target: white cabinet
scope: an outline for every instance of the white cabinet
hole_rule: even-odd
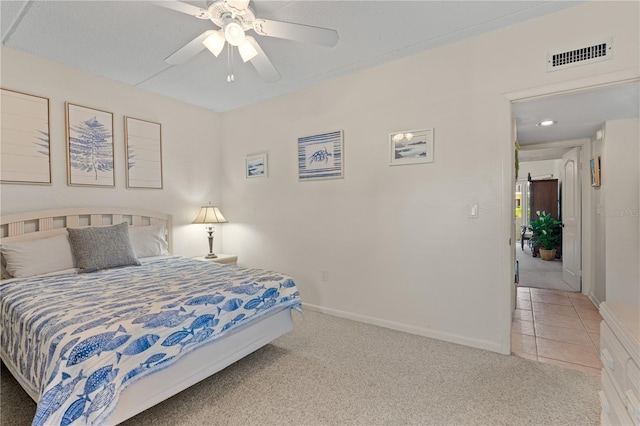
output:
[[[601,421],[603,425],[631,425],[640,426],[640,307],[636,305],[631,305],[608,302],[602,302],[599,309],[604,320],[601,324],[600,345],[600,354],[603,365],[601,375],[602,389],[599,395],[602,408]]]

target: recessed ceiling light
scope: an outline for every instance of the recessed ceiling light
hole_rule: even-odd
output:
[[[537,126],[541,126],[543,127],[555,125],[557,122],[558,121],[550,120],[543,120],[537,124]]]

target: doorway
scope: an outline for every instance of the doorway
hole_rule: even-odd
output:
[[[578,176],[573,176],[575,159],[580,154],[574,151],[569,158],[565,158],[567,153],[579,148],[567,147],[561,150],[556,149],[544,159],[539,159],[540,155],[533,150],[522,150],[522,157],[525,161],[520,162],[521,173],[515,187],[515,224],[516,242],[515,247],[519,286],[524,287],[575,292],[581,292],[580,260],[581,246],[580,235],[576,235],[576,228],[581,220],[581,207],[578,201],[581,197],[580,189],[575,183],[580,181],[579,168],[575,170]],[[562,241],[556,248],[556,256],[547,261],[542,259],[532,231],[531,222],[539,219],[538,213],[546,213],[564,224],[566,216],[568,225],[562,229]],[[538,159],[527,161],[537,155]]]
[[[532,156],[531,161],[539,160],[552,150],[578,146],[582,148],[577,166],[587,164],[579,180],[582,188],[580,201],[575,200],[582,208],[581,223],[576,227],[581,231],[582,243],[581,265],[585,267],[580,271],[582,279],[581,293],[571,293],[583,299],[589,308],[598,304],[599,300],[595,296],[602,284],[593,281],[594,273],[592,261],[595,257],[594,234],[595,212],[591,208],[592,194],[590,177],[588,173],[592,150],[592,138],[597,138],[598,131],[604,122],[622,118],[630,111],[637,110],[637,106],[625,103],[627,96],[609,96],[614,92],[619,90],[626,94],[626,89],[635,85],[637,93],[638,80],[637,75],[630,73],[618,73],[592,77],[577,81],[569,81],[544,88],[534,88],[506,95],[508,116],[511,121],[511,136],[504,144],[505,153],[503,167],[505,171],[513,169],[509,161],[514,155],[514,140],[520,139],[516,137],[516,126],[520,137],[520,124],[513,112],[512,106],[516,103],[533,101],[543,99],[560,99],[560,103],[564,102],[563,109],[574,117],[592,124],[596,123],[595,128],[585,133],[566,133],[564,138],[540,139],[526,145],[526,149]],[[515,214],[513,199],[516,187],[515,179],[509,179],[509,173],[504,173],[504,217],[509,217],[513,220],[504,223],[504,229],[511,242],[505,249],[505,282],[509,289],[505,312],[509,326],[503,331],[511,337],[505,340],[510,343],[514,340],[511,327],[517,294],[516,288],[513,284],[516,257],[515,232],[513,219]],[[570,105],[566,100],[575,94],[586,94],[593,97],[593,92],[599,92],[597,103],[575,102]],[[534,121],[529,123],[530,127],[536,126]],[[521,143],[520,154],[524,151]],[[590,119],[584,119],[585,113]],[[637,103],[637,95],[633,99]]]

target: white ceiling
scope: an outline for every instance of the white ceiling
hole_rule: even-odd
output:
[[[3,45],[117,81],[215,111],[223,112],[255,103],[363,69],[562,10],[583,2],[556,1],[252,1],[251,6],[259,18],[337,29],[340,39],[335,47],[329,48],[251,34],[256,38],[282,77],[277,83],[262,81],[251,64],[237,61],[234,66],[235,83],[226,83],[228,68],[224,53],[217,58],[205,50],[189,61],[177,66],[167,64],[164,59],[204,31],[217,28],[213,23],[142,1],[0,1],[0,31]],[[637,84],[548,97],[513,103],[512,112],[517,121],[518,139],[523,144],[589,137],[606,120],[638,116],[639,93]],[[545,117],[557,120],[558,124],[548,129],[534,126]],[[193,5],[206,8],[209,3],[204,1],[189,1]]]
[[[596,88],[512,103],[512,115],[516,120],[518,142],[524,147],[528,144],[560,141],[590,137],[600,128],[605,121],[638,117],[640,113],[640,86],[638,82],[629,83]],[[549,127],[541,127],[537,125],[540,121],[549,119],[558,122],[554,125]]]
[[[236,81],[230,84],[226,82],[227,62],[223,54],[217,58],[205,50],[184,64],[173,66],[166,63],[165,58],[206,30],[216,29],[213,23],[142,1],[0,1],[0,26],[3,45],[95,74],[212,110],[222,112],[264,100],[352,72],[548,14],[576,5],[581,2],[535,1],[252,1],[251,5],[258,18],[290,22],[336,29],[340,38],[338,44],[331,48],[260,36],[251,31],[283,78],[274,84],[260,79],[252,65],[236,62],[234,69]],[[208,2],[190,1],[195,6],[206,7]]]

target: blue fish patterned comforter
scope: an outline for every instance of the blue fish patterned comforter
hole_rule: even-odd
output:
[[[21,384],[40,396],[33,425],[103,424],[114,409],[120,392],[135,380],[169,366],[180,357],[273,310],[300,307],[299,293],[292,279],[282,274],[262,270],[228,266],[179,257],[167,257],[152,260],[140,266],[111,269],[85,274],[68,274],[7,280],[0,284],[1,346],[3,353],[19,371]]]

